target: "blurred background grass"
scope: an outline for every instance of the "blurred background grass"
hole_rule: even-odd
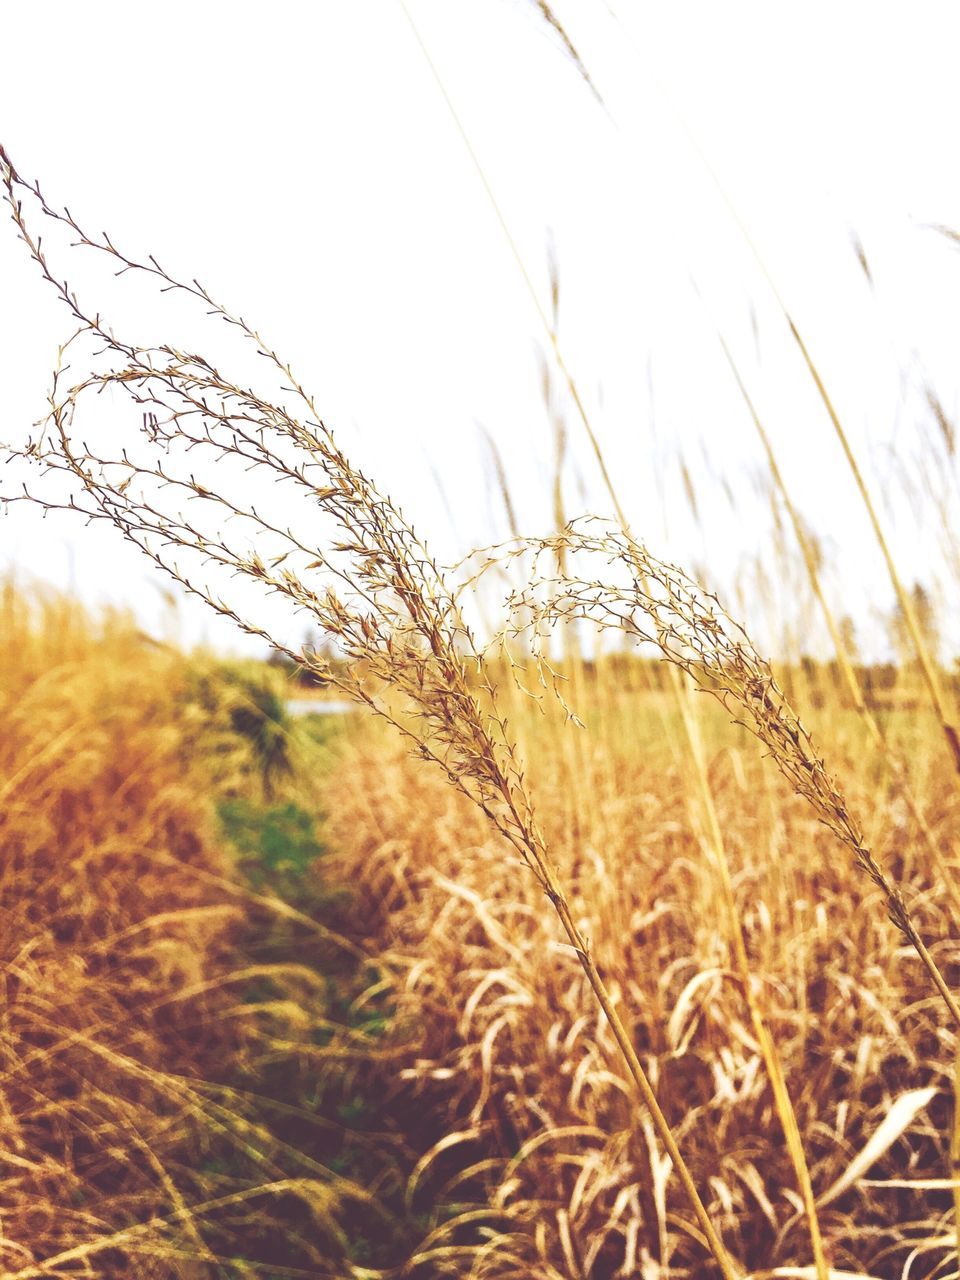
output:
[[[0,611],[0,902],[3,908],[2,1259],[6,1275],[292,1276],[392,1275],[631,1276],[658,1264],[695,1275],[704,1264],[688,1226],[679,1230],[670,1182],[573,956],[558,943],[534,881],[471,808],[367,716],[289,715],[289,701],[324,700],[276,664],[183,653],[149,639],[119,613],[92,617],[72,601],[6,584]],[[753,1269],[804,1257],[804,1231],[781,1131],[730,961],[712,864],[676,716],[656,664],[622,655],[567,663],[583,731],[504,684],[544,825],[576,910],[731,1250]],[[955,1033],[887,921],[877,894],[716,703],[692,695],[750,954],[787,1073],[817,1194],[828,1193],[901,1095],[931,1091],[869,1168],[870,1182],[844,1189],[821,1211],[834,1265],[883,1276],[914,1253],[914,1274],[934,1275],[952,1253],[948,1188],[924,1185],[947,1171]],[[899,873],[941,967],[955,985],[960,957],[947,893],[919,855],[903,806],[827,664],[806,663],[783,673],[823,739],[880,857]],[[935,836],[956,869],[957,806],[935,720],[917,707],[916,676],[906,668],[871,671],[877,705],[904,751]]]

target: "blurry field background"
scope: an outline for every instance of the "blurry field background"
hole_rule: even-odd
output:
[[[467,805],[366,715],[288,717],[284,701],[299,690],[278,667],[182,654],[147,639],[123,616],[90,617],[73,603],[7,584],[2,597],[4,1009],[2,1240],[5,1275],[212,1276],[395,1275],[583,1276],[708,1274],[647,1123],[641,1120],[605,1027],[531,877]],[[728,951],[716,883],[677,719],[657,665],[616,654],[576,671],[585,730],[515,700],[543,823],[600,966],[626,1015],[687,1158],[733,1253],[758,1272],[810,1259],[789,1160]],[[950,1275],[957,1255],[948,1179],[956,1032],[862,873],[715,704],[693,697],[749,950],[794,1100],[834,1267],[868,1275]],[[881,858],[898,873],[945,975],[957,981],[956,907],[919,850],[916,836],[829,665],[808,663],[785,673],[836,764]],[[908,666],[875,671],[877,711],[907,753],[924,811],[952,869],[958,807],[943,746]],[[856,1159],[897,1107],[893,1130],[865,1165]]]

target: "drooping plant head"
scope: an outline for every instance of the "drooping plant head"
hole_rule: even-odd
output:
[[[9,451],[8,460],[42,472],[6,500],[25,498],[111,525],[186,589],[249,634],[260,638],[388,718],[486,812],[523,853],[537,839],[518,764],[483,669],[481,655],[444,574],[401,511],[343,453],[300,380],[251,325],[219,304],[197,280],[175,280],[152,255],[141,262],[121,251],[107,234],[89,235],[69,211],[52,206],[36,183],[28,184],[0,148],[0,177],[16,228],[43,276],[69,310],[72,326],[54,371],[47,416],[28,443]],[[125,284],[152,285],[158,302],[187,304],[181,316],[202,320],[211,347],[224,348],[223,360],[168,341],[141,343],[118,331],[100,308],[89,305],[60,273],[60,260],[84,252]],[[308,620],[334,641],[344,662],[332,663],[310,647],[287,640],[293,618]]]
[[[861,828],[800,719],[777,682],[768,661],[759,654],[744,628],[725,611],[717,598],[680,569],[657,558],[618,524],[591,517],[573,522],[553,537],[520,541],[479,554],[479,573],[512,557],[525,557],[524,585],[507,600],[511,620],[500,638],[506,644],[519,634],[530,640],[543,687],[563,692],[540,643],[550,624],[588,622],[601,631],[613,629],[651,647],[724,705],[734,719],[758,738],[795,792],[808,800],[822,823],[853,852],[858,862],[885,895],[891,920],[916,946],[919,940],[900,890],[892,883],[865,842]],[[563,575],[557,574],[557,563],[564,563]]]

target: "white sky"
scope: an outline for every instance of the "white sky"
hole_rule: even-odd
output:
[[[805,519],[824,540],[837,606],[862,617],[890,606],[890,590],[831,427],[811,390],[765,281],[729,207],[748,230],[819,362],[889,520],[903,573],[941,590],[950,649],[960,648],[955,575],[939,553],[939,515],[904,498],[896,458],[912,466],[929,426],[922,385],[932,382],[950,415],[960,411],[960,254],[926,224],[960,225],[960,84],[956,72],[960,14],[954,4],[669,4],[560,0],[553,4],[607,104],[599,107],[532,3],[523,0],[409,0],[411,12],[468,132],[545,304],[548,243],[555,244],[561,284],[561,345],[580,385],[634,528],[657,553],[703,572],[727,590],[772,537],[758,442],[725,366],[694,279],[741,360]],[[195,276],[252,321],[300,372],[347,453],[399,502],[443,560],[507,532],[479,423],[497,440],[525,530],[550,529],[554,447],[539,384],[543,331],[493,212],[398,0],[317,0],[313,3],[52,4],[4,7],[0,136],[25,177],[40,176],[47,196],[141,255],[153,251],[176,275]],[[136,608],[147,625],[160,625],[160,582],[146,563],[108,534],[16,504],[0,523],[0,564]],[[55,346],[69,328],[6,221],[0,225],[0,440],[16,444],[42,412]],[[567,513],[610,509],[572,411]],[[782,600],[751,588],[740,612],[760,635]],[[228,643],[230,634],[194,604],[183,612],[183,634]],[[687,508],[678,461],[683,456],[698,493],[700,524]],[[854,228],[864,245],[876,286],[871,292],[850,244]],[[880,653],[877,632],[862,626],[861,639]]]

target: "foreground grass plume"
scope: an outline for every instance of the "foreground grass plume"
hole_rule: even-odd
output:
[[[401,512],[344,456],[294,372],[242,318],[224,309],[199,282],[180,283],[152,257],[141,263],[121,252],[107,235],[89,236],[67,210],[57,211],[36,184],[27,185],[1,149],[0,167],[14,223],[36,264],[68,309],[76,326],[55,372],[47,423],[18,455],[67,481],[69,496],[65,501],[27,490],[24,497],[109,523],[167,573],[220,614],[386,719],[480,809],[536,876],[576,954],[627,1064],[629,1074],[673,1165],[706,1244],[726,1280],[737,1274],[697,1190],[633,1044],[574,917],[534,816],[519,757],[477,647],[443,574]],[[283,380],[280,394],[271,398],[222,374],[207,358],[169,343],[144,348],[117,336],[99,311],[90,311],[58,273],[24,209],[25,200],[76,244],[104,256],[119,273],[147,276],[164,292],[185,295],[240,334]],[[228,600],[197,568],[254,583],[262,599],[276,595],[323,630],[353,664],[346,670],[282,643],[258,620],[256,608]],[[330,541],[325,545],[249,503],[214,489],[199,463],[238,463],[282,484],[289,495],[325,518]],[[137,438],[91,446],[76,424],[89,403],[109,388],[125,395],[141,420]],[[74,364],[84,354],[88,372],[67,385],[63,357],[67,349]],[[189,500],[203,509],[196,517],[183,510]]]

